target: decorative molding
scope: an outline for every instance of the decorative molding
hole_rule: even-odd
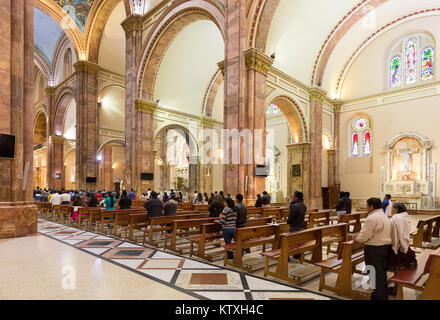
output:
[[[336,112],[340,112],[342,108],[343,102],[342,100],[336,99],[335,98],[333,105],[333,111]]]
[[[321,103],[324,101],[327,94],[328,93],[321,88],[317,86],[312,86],[311,88],[310,86],[309,93],[310,101],[316,101],[320,103]]]
[[[217,63],[218,66],[221,71],[221,72],[224,77],[224,73],[225,69],[224,68],[225,60],[222,61]]]
[[[250,48],[244,52],[247,69],[254,70],[261,73],[266,76],[269,72],[271,68],[274,61],[274,60],[255,48]]]
[[[153,114],[156,110],[158,106],[155,102],[143,99],[136,99],[135,104],[136,106],[136,110],[142,112],[149,113]]]
[[[55,96],[56,91],[56,87],[47,87],[46,89],[45,87],[45,92],[46,96]]]
[[[144,21],[142,16],[138,14],[132,14],[122,21],[121,25],[126,35],[134,31],[142,31],[143,27],[143,21]]]
[[[99,72],[101,68],[99,65],[89,61],[79,60],[81,61],[78,61],[73,65],[75,69],[76,72],[97,73]]]
[[[50,139],[51,137],[51,142],[54,143],[64,144],[64,143],[66,140],[67,139],[63,136],[51,136]]]
[[[306,151],[310,148],[311,144],[310,142],[302,142],[304,143],[300,143],[290,144],[286,145],[286,147],[289,153],[290,152]]]
[[[206,128],[204,127],[212,128],[214,127],[215,121],[213,118],[207,117],[201,117],[199,123],[201,127]]]
[[[393,138],[387,143],[386,142],[385,148],[387,151],[391,151],[395,144],[402,139],[407,138],[411,138],[415,139],[419,142],[422,149],[427,150],[431,149],[432,147],[431,140],[426,137],[417,133],[411,132],[404,132],[399,134]]]

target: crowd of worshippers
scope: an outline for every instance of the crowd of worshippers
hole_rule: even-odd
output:
[[[396,294],[396,287],[388,287],[387,271],[396,272],[403,268],[415,268],[417,264],[415,253],[410,247],[411,220],[404,204],[400,203],[392,204],[391,195],[387,194],[382,201],[378,198],[369,198],[366,203],[368,215],[362,226],[361,230],[354,240],[361,243],[365,244],[364,255],[366,265],[374,267],[376,279],[376,286],[371,298],[375,300],[387,300],[389,294]],[[104,192],[82,191],[66,191],[42,190],[38,188],[34,192],[35,199],[43,202],[47,201],[54,205],[71,204],[74,208],[71,220],[77,220],[78,208],[82,206],[94,207],[102,206],[107,210],[114,210],[118,199],[120,209],[129,209],[136,198],[135,192],[123,190],[121,194],[114,191]],[[221,224],[224,241],[227,245],[232,242],[236,229],[246,227],[247,217],[247,207],[243,202],[244,196],[240,194],[235,195],[235,201],[230,194],[225,195],[223,191],[211,193],[210,197],[205,193],[195,191],[190,202],[199,205],[203,204],[208,205],[209,217],[219,217],[217,223]],[[187,201],[188,197],[184,197],[181,192],[171,191],[169,195],[165,192],[158,193],[149,189],[147,193],[141,195],[140,200],[145,200],[144,207],[147,213],[147,219],[162,216],[176,216],[178,207],[178,202]],[[289,206],[289,212],[287,220],[290,232],[297,232],[305,229],[305,218],[307,210],[302,192],[295,191]],[[339,219],[343,215],[352,213],[352,203],[349,192],[342,192],[335,208]],[[271,202],[270,196],[265,190],[262,197],[259,193],[254,207],[268,206]],[[228,251],[228,258],[233,260],[233,252]],[[292,258],[299,259],[300,255]]]

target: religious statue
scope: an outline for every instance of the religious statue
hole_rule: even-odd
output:
[[[395,174],[393,180],[398,181],[415,181],[419,179],[420,167],[417,162],[416,157],[420,152],[419,144],[415,140],[406,139],[397,143],[394,149],[394,162],[393,166]]]

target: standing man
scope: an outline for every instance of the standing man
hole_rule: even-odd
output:
[[[291,225],[290,226],[290,232],[294,232],[302,230],[306,229],[305,228],[304,221],[307,209],[306,205],[304,204],[303,193],[298,191],[294,191],[293,201],[294,203],[290,206],[288,219],[287,220],[287,224]]]
[[[382,208],[384,213],[390,218],[391,218],[392,214],[392,205],[391,196],[390,194],[386,194],[383,201],[382,202]]]
[[[128,195],[129,199],[132,201],[133,201],[135,197],[135,193],[133,189],[132,188]]]
[[[367,218],[364,222],[361,231],[355,240],[366,245],[364,251],[365,265],[374,267],[376,278],[376,287],[371,297],[372,300],[388,300],[387,268],[388,260],[388,249],[392,242],[391,239],[391,224],[389,218],[383,214],[381,207],[381,200],[378,198],[371,198],[367,200],[367,208],[368,214]]]
[[[350,198],[350,192],[345,192],[346,204],[346,214],[351,214],[352,212],[352,200]]]
[[[234,209],[237,213],[236,228],[242,228],[246,227],[247,217],[247,207],[242,203],[243,199],[243,195],[241,194],[237,194],[236,197],[237,202]]]
[[[346,212],[347,200],[345,196],[345,192],[341,191],[340,193],[340,197],[335,207],[337,214],[338,221],[339,221],[342,215],[347,213]]]
[[[264,191],[263,194],[263,198],[262,196],[263,201],[263,205],[270,205],[270,201],[271,197],[270,196],[267,192],[268,191]]]

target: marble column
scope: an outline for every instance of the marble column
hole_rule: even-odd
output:
[[[204,145],[201,145],[200,158],[198,174],[198,184],[197,189],[201,191],[209,193],[213,192],[213,162],[213,154],[211,154],[215,151],[210,148],[207,150],[204,149]],[[202,137],[203,144],[207,144],[213,146],[215,142],[210,141],[211,137],[211,130],[214,130],[212,120],[205,117],[200,118],[200,127],[202,131]]]
[[[198,156],[190,156],[189,159],[190,164],[189,165],[189,194],[193,194],[196,189],[198,192],[202,192],[202,190],[198,189],[198,183],[197,185],[198,177],[198,171],[199,163]]]
[[[133,189],[137,191],[137,193],[142,193],[147,192],[149,188],[154,189],[154,180],[149,181],[141,180],[141,173],[154,173],[154,155],[153,151],[154,147],[153,133],[154,127],[154,113],[157,107],[157,104],[151,101],[140,99],[136,99],[136,113],[137,125],[135,150],[136,152],[135,163],[136,165],[131,169],[134,171],[133,178],[134,184],[132,185]]]
[[[48,188],[54,188],[55,182],[54,184],[55,174],[54,176],[55,167],[53,161],[53,152],[54,154],[53,148],[50,137],[56,135],[55,131],[55,127],[54,123],[55,123],[54,117],[55,111],[55,88],[51,87],[47,87],[45,91],[48,103],[47,108],[47,113],[49,116],[47,132],[47,173],[46,171],[47,177],[47,184]]]
[[[326,93],[326,92],[319,87],[315,86],[309,90],[310,100],[310,132],[311,142],[310,153],[311,177],[310,175],[311,183],[310,205],[312,209],[323,209],[322,194],[322,106]]]
[[[137,109],[136,98],[136,68],[142,46],[142,31],[143,19],[141,15],[130,15],[120,24],[124,30],[126,37],[125,86],[125,128],[126,138],[125,161],[125,187],[127,191],[132,188],[138,192],[147,192],[148,187],[152,188],[152,184],[147,181],[140,181],[140,166],[149,167],[151,164],[141,164],[139,157],[139,139],[146,133],[142,132],[138,137],[139,130],[138,125],[141,124],[148,126],[152,120],[150,115],[139,113]],[[152,159],[148,158],[147,162]],[[147,185],[147,190],[144,189]],[[153,133],[149,131],[148,134]],[[154,172],[152,170],[147,172]]]
[[[63,176],[64,170],[64,148],[65,138],[61,136],[50,136],[48,140],[49,142],[49,158],[48,160],[50,164],[50,168],[48,173],[49,181],[49,188],[60,190],[65,186],[63,182],[64,182]]]
[[[98,123],[98,104],[97,100],[98,90],[98,85],[97,76],[100,68],[98,65],[88,61],[79,61],[74,64],[76,72],[77,107],[76,122],[76,189],[96,189],[96,183],[86,183],[86,177],[92,177],[97,178],[98,174],[98,169],[97,154],[99,138]]]
[[[2,58],[0,62],[0,76],[3,82],[0,91],[0,133],[16,135],[15,159],[0,159],[0,204],[0,238],[6,238],[22,236],[37,232],[37,214],[36,207],[32,201],[33,173],[33,136],[32,132],[33,110],[33,5],[31,1],[18,0],[12,1],[0,0],[0,25],[2,32],[0,36],[0,53]]]
[[[107,190],[113,190],[114,186],[112,176],[112,170],[113,172],[112,165],[112,150],[111,146],[105,146],[103,152],[103,167],[104,185],[104,189]]]
[[[224,66],[225,92],[224,128],[228,130],[234,129],[242,133],[245,128],[254,136],[254,129],[263,129],[264,132],[260,155],[255,156],[253,144],[246,143],[244,139],[240,139],[239,150],[235,150],[231,143],[223,141],[224,149],[224,160],[229,159],[224,168],[224,192],[232,194],[242,193],[246,199],[254,198],[257,193],[264,190],[264,178],[255,177],[254,169],[257,164],[265,165],[265,109],[264,105],[265,95],[265,79],[273,60],[254,48],[247,49],[247,34],[246,5],[245,1],[226,0],[226,26],[225,61],[220,67]],[[240,164],[233,163],[233,154],[240,151]],[[245,152],[250,156],[251,164],[245,164]]]
[[[343,102],[343,101],[339,100],[335,100],[333,105],[334,115],[334,145],[335,155],[334,159],[335,175],[335,184],[339,189],[340,185],[339,161],[340,154],[339,156],[340,148],[340,113]]]
[[[310,151],[311,147],[311,143],[299,143],[297,144],[290,144],[286,146],[288,153],[288,173],[287,196],[290,200],[292,198],[295,191],[299,191],[303,193],[305,202],[309,208],[312,204],[311,197],[311,178],[310,180],[311,172]]]
[[[160,166],[160,184],[161,190],[166,190],[169,188],[170,180],[170,169],[168,164],[167,153],[168,146],[170,142],[170,141],[167,140],[167,136],[168,130],[164,129],[166,130],[162,130],[158,138],[160,139],[159,148],[160,160],[161,158],[162,162]]]
[[[329,149],[328,151],[327,149],[328,161],[328,179],[329,201],[329,208],[334,208],[339,198],[339,187],[336,183],[336,164],[335,160],[336,154],[336,150],[334,149]]]

